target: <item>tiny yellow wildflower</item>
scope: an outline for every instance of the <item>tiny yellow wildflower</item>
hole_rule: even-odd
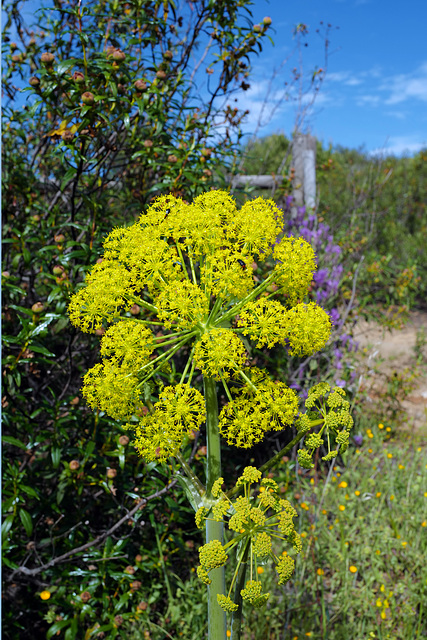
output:
[[[40,593],[40,597],[42,600],[46,600],[50,599],[51,595],[51,592],[47,591],[49,590],[44,590]]]
[[[338,507],[341,512],[342,512],[344,511],[346,507],[343,505],[339,505],[339,507]]]
[[[227,637],[227,638],[231,637],[231,631],[229,630],[228,629],[226,633]]]
[[[389,453],[387,454],[387,458],[389,458],[389,459],[393,458],[393,454]]]
[[[386,431],[389,432],[391,432],[391,428],[390,427],[386,427]]]
[[[377,492],[376,495],[377,499],[378,498],[382,495],[381,492]]]
[[[391,501],[395,499],[394,493],[393,495],[392,493],[389,497],[389,498]]]
[[[321,576],[324,575],[324,570],[322,568],[318,568],[317,571],[317,575]]]
[[[399,464],[398,467],[399,470],[405,469],[405,465]]]
[[[406,541],[402,541],[402,543],[401,543],[403,547],[406,547],[408,543]]]
[[[427,525],[427,521],[423,521],[421,524],[422,527],[426,527]]]
[[[262,575],[260,574],[264,573],[264,568],[261,566],[260,565],[257,569],[257,570],[258,575]]]
[[[375,553],[377,554],[375,555],[381,555],[381,551],[377,549]]]
[[[356,573],[358,569],[357,568],[356,566],[352,565],[350,565],[349,570],[352,573]]]
[[[346,488],[348,485],[346,481],[341,481],[338,486],[340,488]]]
[[[361,492],[358,490],[357,490],[354,492],[356,496],[360,496]]]
[[[384,425],[381,423],[379,423],[378,426],[379,429],[384,429]]]

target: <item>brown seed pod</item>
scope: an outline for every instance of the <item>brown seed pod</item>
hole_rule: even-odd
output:
[[[38,314],[42,313],[44,309],[44,304],[40,301],[33,304],[31,308],[34,314]]]
[[[120,49],[116,49],[112,54],[112,57],[114,61],[119,63],[123,62],[126,58],[126,54],[121,50]]]
[[[79,71],[75,71],[72,77],[73,77],[74,82],[75,82],[78,84],[84,84],[85,80],[85,77],[83,73]]]
[[[41,61],[46,67],[50,67],[52,66],[55,59],[55,56],[50,52],[44,52],[41,56]]]
[[[89,92],[84,92],[81,97],[83,105],[91,106],[93,105],[95,101],[93,93]]]
[[[146,90],[147,88],[147,83],[143,80],[140,79],[135,81],[134,86],[137,91],[142,92]]]

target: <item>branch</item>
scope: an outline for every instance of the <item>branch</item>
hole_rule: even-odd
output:
[[[25,566],[17,567],[7,579],[11,582],[17,574],[21,573],[28,576],[34,576],[60,563],[77,554],[101,543],[109,536],[126,522],[140,509],[148,502],[168,492],[171,488],[177,484],[178,479],[173,479],[167,486],[151,495],[138,501],[138,503],[108,530],[102,534],[98,536],[92,541],[71,550],[64,554],[53,559],[41,566],[33,569],[29,569]]]

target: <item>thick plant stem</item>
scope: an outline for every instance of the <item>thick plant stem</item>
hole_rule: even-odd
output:
[[[218,408],[216,382],[213,378],[204,377],[204,388],[206,411],[207,455],[207,474],[206,483],[207,497],[211,497],[212,484],[221,476],[221,459],[220,438],[218,428]],[[226,615],[217,602],[217,594],[225,594],[225,571],[223,566],[210,572],[211,583],[208,587],[208,640],[226,640]],[[206,541],[219,540],[223,545],[223,523],[207,519],[206,524]]]

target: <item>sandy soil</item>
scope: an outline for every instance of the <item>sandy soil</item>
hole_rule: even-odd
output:
[[[380,375],[382,371],[390,375],[394,371],[401,372],[407,368],[409,374],[415,372],[419,374],[414,381],[414,387],[407,398],[401,404],[407,415],[406,428],[420,430],[427,438],[427,311],[415,311],[410,314],[409,319],[405,327],[399,330],[395,329],[391,331],[383,329],[379,324],[363,321],[357,324],[354,333],[355,339],[359,342],[362,365],[367,365],[368,374],[364,376],[370,387],[368,393],[375,403],[379,387],[384,387],[384,377]],[[421,350],[423,357],[417,368],[417,361],[415,349],[418,334],[419,338],[424,333],[425,343]]]

